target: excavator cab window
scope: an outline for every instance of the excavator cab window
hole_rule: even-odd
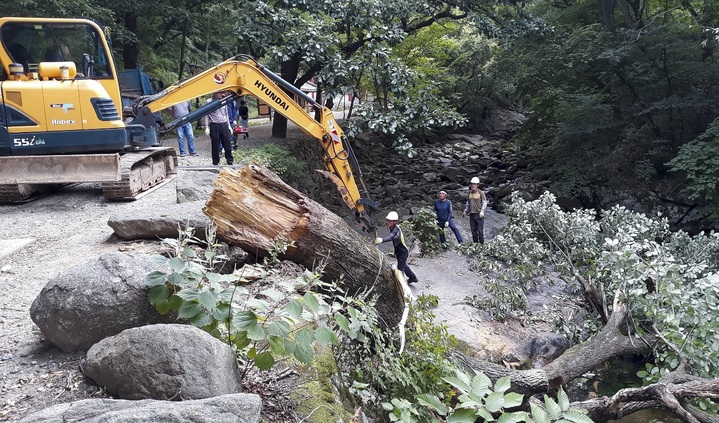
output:
[[[94,62],[94,75],[84,75],[96,79],[112,78],[111,69],[107,51],[100,35],[94,27],[85,24],[67,23],[58,23],[6,22],[0,30],[0,41],[14,62],[22,64],[26,73],[31,72],[37,72],[39,62],[46,61],[74,61],[77,69],[83,69],[83,58],[89,56]]]

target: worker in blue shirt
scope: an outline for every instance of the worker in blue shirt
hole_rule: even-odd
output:
[[[440,234],[440,242],[445,245],[446,241],[444,229],[448,227],[451,229],[456,237],[458,243],[462,243],[464,241],[453,220],[452,211],[452,205],[451,201],[447,199],[447,193],[444,191],[440,191],[434,203],[434,210],[437,218],[437,222],[442,231]]]

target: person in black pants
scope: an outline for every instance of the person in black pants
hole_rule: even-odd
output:
[[[225,158],[228,165],[233,165],[230,124],[228,116],[227,107],[220,107],[206,116],[206,134],[210,136],[212,152],[212,161],[213,165],[219,165],[220,161],[220,148],[224,149]],[[213,99],[208,101],[219,100],[225,95],[225,91],[218,91],[213,94]]]
[[[417,277],[407,264],[409,253],[401,228],[397,223],[399,219],[398,215],[395,211],[391,211],[386,218],[386,223],[390,232],[389,236],[385,238],[377,237],[374,241],[375,244],[392,241],[393,242],[395,255],[397,259],[397,269],[403,271],[408,278],[407,283],[414,283],[418,282]]]

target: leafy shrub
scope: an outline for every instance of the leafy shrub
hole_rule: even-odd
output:
[[[312,288],[331,291],[337,287],[324,284],[319,279],[321,272],[305,271],[303,275],[293,281],[277,281],[270,287],[257,292],[251,292],[241,271],[236,271],[231,274],[219,274],[210,270],[212,264],[225,259],[214,252],[219,245],[214,240],[214,229],[208,229],[206,250],[199,254],[190,246],[201,242],[192,236],[192,227],[181,233],[179,239],[167,239],[162,242],[171,247],[170,257],[156,256],[155,261],[168,267],[168,271],[155,271],[147,275],[145,279],[150,288],[150,300],[162,314],[176,310],[179,318],[207,331],[235,348],[238,357],[245,365],[243,377],[254,365],[263,370],[271,368],[279,357],[293,356],[302,363],[311,364],[314,358],[314,343],[324,346],[337,343],[337,336],[327,324],[333,321],[333,316],[341,310],[341,305],[332,305],[326,302],[327,297],[323,294],[312,292]],[[288,244],[281,241],[273,256],[274,260]],[[298,288],[306,292],[301,296],[297,294]],[[332,327],[346,328],[332,323]]]
[[[306,183],[309,181],[308,171],[302,162],[292,155],[287,148],[279,145],[270,143],[257,147],[235,150],[233,154],[236,161],[248,164],[251,163],[257,163],[271,170],[281,178],[286,181],[290,181],[292,185],[296,187]]]
[[[684,232],[671,232],[666,218],[645,216],[617,206],[603,212],[598,221],[592,211],[563,212],[556,204],[553,194],[545,193],[536,201],[526,202],[516,195],[508,211],[510,221],[486,248],[470,250],[484,263],[494,262],[495,269],[505,270],[490,275],[509,275],[525,287],[530,285],[532,278],[539,275],[551,281],[554,277],[562,278],[569,286],[581,287],[580,279],[592,286],[609,310],[618,291],[629,308],[631,325],[639,336],[649,333],[659,335],[661,341],[654,345],[654,361],[642,375],[649,383],[677,368],[684,356],[693,373],[702,377],[716,377],[719,367],[719,339],[714,335],[719,329],[719,236],[714,233],[691,236]],[[581,332],[578,328],[569,332]]]
[[[401,223],[405,236],[412,236],[417,238],[420,243],[422,254],[429,256],[434,256],[443,251],[442,245],[438,241],[439,234],[444,230],[438,226],[435,214],[432,208],[428,207],[423,207],[417,213],[412,221],[405,221]]]

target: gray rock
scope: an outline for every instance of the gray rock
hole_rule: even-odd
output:
[[[125,399],[197,399],[241,392],[241,380],[234,352],[231,347],[202,330],[189,325],[172,324],[168,325],[159,324],[128,329],[114,336],[104,339],[91,347],[82,366],[83,373],[114,396]]]
[[[436,173],[432,172],[429,172],[422,174],[422,177],[425,181],[430,182],[434,181],[435,180],[437,176]]]
[[[105,337],[114,335],[128,328],[149,324],[172,321],[173,317],[160,315],[148,301],[148,289],[144,281],[145,275],[161,268],[147,256],[110,253],[105,254],[83,266],[75,268],[49,281],[32,303],[30,310],[30,316],[47,340],[64,351],[84,351]]]
[[[129,240],[143,239],[178,238],[178,226],[184,228],[190,227],[195,228],[194,235],[200,239],[205,239],[205,232],[210,223],[210,219],[201,212],[205,201],[194,201],[185,203],[159,206],[152,208],[144,208],[121,215],[113,215],[108,219],[108,224],[119,237]]]
[[[83,423],[144,423],[151,422],[174,423],[255,423],[260,421],[261,401],[260,396],[253,394],[231,394],[205,399],[186,401],[172,401],[144,400],[138,401],[107,399],[89,399],[55,405],[23,418],[19,423],[64,423],[68,422]]]
[[[209,198],[214,187],[214,182],[219,173],[218,171],[207,170],[185,171],[180,170],[176,178],[176,184],[177,202],[182,203],[198,201],[205,201]]]

